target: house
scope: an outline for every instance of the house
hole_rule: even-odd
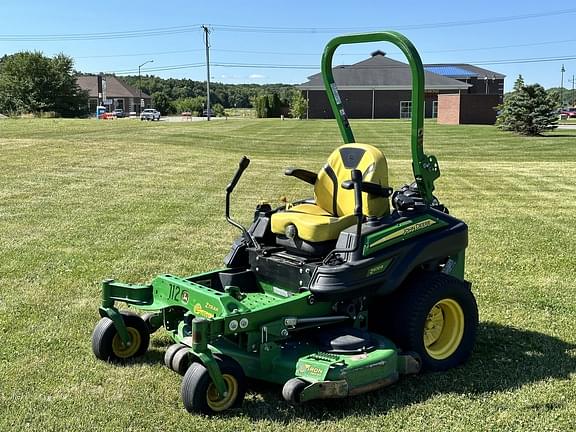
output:
[[[411,91],[412,87],[411,70],[408,64],[388,58],[384,52],[378,50],[372,53],[370,58],[352,65],[344,65],[333,67],[333,74],[348,118],[411,118]],[[493,107],[499,103],[497,97],[495,102],[494,95],[503,96],[503,75],[473,66],[461,64],[455,65],[425,65],[425,116],[434,118],[440,116],[438,103],[440,95],[469,95],[463,104],[459,103],[458,109],[464,109],[466,104],[472,104],[477,108],[488,109],[493,115],[492,124],[496,118]],[[332,113],[320,73],[308,77],[308,81],[298,86],[308,101],[308,118],[333,118]],[[468,116],[464,120],[474,123],[476,118]],[[479,121],[487,122],[483,114]],[[491,97],[485,98],[487,92]]]
[[[87,91],[89,96],[89,107],[91,113],[95,113],[97,105],[103,105],[107,107],[107,111],[111,112],[116,109],[122,109],[125,113],[134,112],[138,113],[145,108],[150,108],[151,104],[151,97],[147,94],[125,83],[116,77],[112,76],[85,75],[77,77],[77,83],[81,89]],[[100,84],[98,83],[100,76],[102,80]],[[144,100],[141,106],[140,99]]]

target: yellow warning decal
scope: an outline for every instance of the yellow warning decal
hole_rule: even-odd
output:
[[[202,308],[202,305],[198,303],[197,302],[194,306],[193,311],[194,315],[197,316],[205,318],[213,318],[214,314]]]

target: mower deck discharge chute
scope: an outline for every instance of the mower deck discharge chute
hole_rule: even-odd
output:
[[[257,205],[252,225],[246,229],[230,217],[230,196],[250,161],[244,157],[226,191],[226,219],[242,231],[225,259],[226,268],[184,278],[166,274],[157,277],[148,285],[132,285],[109,280],[103,282],[102,318],[93,332],[92,345],[95,356],[106,361],[123,361],[146,353],[151,333],[163,326],[176,342],[166,350],[165,365],[184,376],[180,393],[187,411],[214,414],[240,405],[245,395],[247,378],[281,384],[284,399],[294,404],[320,398],[341,398],[369,391],[394,383],[401,374],[418,373],[421,369],[437,371],[454,367],[469,358],[475,341],[478,314],[475,299],[464,277],[464,258],[468,240],[466,224],[448,214],[448,210],[433,196],[434,180],[441,174],[435,157],[423,153],[424,73],[418,52],[405,37],[393,31],[337,37],[328,43],[321,62],[325,87],[345,144],[335,150],[319,173],[291,168],[285,173],[313,185],[315,197],[273,210],[269,204]],[[386,41],[397,45],[408,58],[413,78],[411,146],[414,182],[394,192],[389,186],[386,158],[375,146],[355,142],[331,72],[333,53],[340,44]],[[116,308],[120,301],[146,312],[141,316]]]

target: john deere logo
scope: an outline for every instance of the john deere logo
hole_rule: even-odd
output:
[[[183,291],[181,295],[181,299],[183,303],[187,304],[189,299],[189,295],[187,291]]]

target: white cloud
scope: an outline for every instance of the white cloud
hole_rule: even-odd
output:
[[[255,80],[264,79],[265,77],[265,75],[257,74],[253,74],[249,75],[249,78]]]

